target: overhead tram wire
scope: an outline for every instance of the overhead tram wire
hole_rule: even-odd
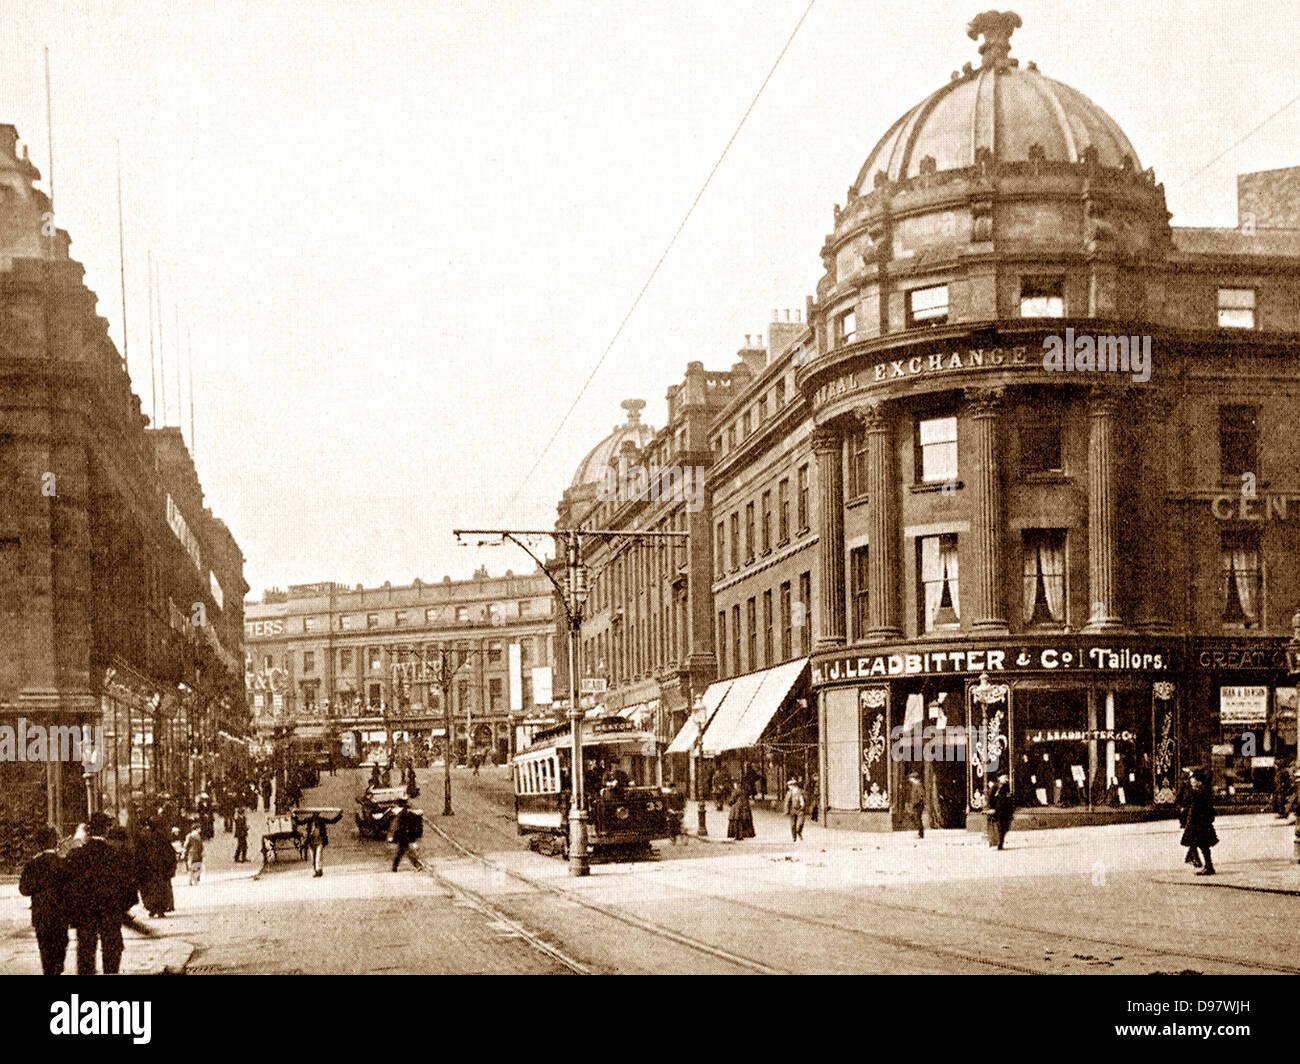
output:
[[[505,504],[507,510],[518,499],[528,482],[539,467],[613,348],[694,212],[791,45],[817,0],[810,0],[785,42],[783,46],[674,233],[606,346],[559,423],[547,441],[538,457]]]
[[[1189,174],[1173,187],[1180,188],[1187,184],[1193,179],[1210,168],[1243,143],[1266,125],[1300,100],[1300,94],[1297,94],[1273,112],[1210,160]]]

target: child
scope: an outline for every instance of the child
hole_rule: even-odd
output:
[[[183,852],[188,872],[188,881],[191,886],[198,884],[201,877],[204,852],[204,843],[200,825],[196,822],[192,827],[184,842]]]

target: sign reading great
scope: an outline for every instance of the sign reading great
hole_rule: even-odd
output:
[[[841,397],[900,379],[951,374],[989,368],[1043,369],[1041,356],[1034,359],[1027,344],[1011,347],[968,348],[963,351],[952,350],[885,361],[831,379],[817,389],[814,402],[818,407]]]
[[[864,678],[945,674],[978,674],[984,672],[1164,672],[1174,668],[1171,649],[1166,646],[1115,646],[1079,641],[1033,646],[992,648],[975,647],[888,651],[872,654],[846,654],[815,661],[810,666],[814,685]]]

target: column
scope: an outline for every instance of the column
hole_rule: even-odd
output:
[[[972,525],[974,534],[975,581],[962,580],[963,586],[974,589],[974,629],[1006,633],[1007,623],[1002,610],[1002,528],[1001,474],[997,433],[1005,392],[1002,388],[973,388],[966,391],[974,445],[971,449],[974,465],[972,480],[974,505]]]
[[[1118,530],[1116,465],[1114,451],[1118,405],[1114,398],[1094,395],[1089,408],[1088,493],[1089,515],[1088,541],[1089,551],[1089,618],[1086,628],[1090,631],[1115,629],[1122,626],[1117,600],[1118,568]]]
[[[1146,427],[1140,456],[1142,484],[1146,494],[1142,501],[1145,518],[1143,535],[1140,626],[1155,633],[1171,631],[1173,589],[1188,586],[1177,570],[1173,545],[1177,540],[1173,533],[1175,509],[1168,501],[1173,458],[1169,444],[1168,423],[1173,411],[1172,399],[1162,394],[1152,394],[1146,401],[1143,412]]]
[[[820,649],[843,645],[846,640],[844,570],[844,513],[841,433],[832,428],[820,427],[812,435],[812,446],[817,465],[819,541],[818,545],[819,583],[817,639],[814,648]]]
[[[902,637],[897,614],[897,596],[895,592],[895,575],[898,571],[896,478],[894,474],[894,420],[881,403],[870,403],[858,409],[856,415],[867,436],[868,539],[868,640],[877,642]]]

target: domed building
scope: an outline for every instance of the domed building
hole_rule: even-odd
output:
[[[808,334],[714,419],[714,519],[718,526],[714,588],[722,676],[775,663],[741,606],[777,592],[782,546],[721,565],[727,522],[782,489],[764,465],[807,444],[811,474],[798,499],[813,541],[811,680],[820,718],[820,798],[830,823],[887,830],[905,823],[899,797],[909,770],[922,771],[935,825],[978,827],[991,778],[1008,774],[1025,822],[1045,826],[1167,815],[1181,766],[1206,765],[1220,802],[1249,801],[1271,786],[1274,758],[1295,757],[1295,691],[1282,654],[1300,595],[1296,401],[1300,396],[1300,231],[1252,224],[1232,231],[1173,227],[1161,186],[1117,124],[1090,98],[1010,55],[1017,14],[987,11],[968,25],[980,55],[893,124],[867,156],[821,250],[825,272],[808,307]],[[806,430],[735,436],[734,428],[788,371]],[[1259,218],[1294,216],[1295,171],[1244,178]]]

